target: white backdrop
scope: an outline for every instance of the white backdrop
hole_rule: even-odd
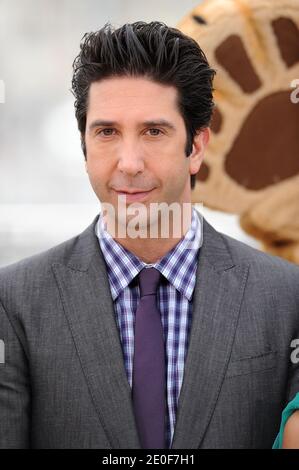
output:
[[[70,92],[72,68],[72,63],[79,50],[79,43],[84,33],[98,29],[109,21],[117,27],[125,22],[159,20],[173,26],[200,1],[152,0],[148,2],[133,0],[84,0],[0,0],[0,95],[0,158],[0,265],[8,264],[54,245],[78,233],[89,225],[99,210],[99,204],[90,186],[85,170],[73,107],[73,97]],[[218,229],[255,246],[255,242],[242,232],[235,216],[205,210],[205,216]]]

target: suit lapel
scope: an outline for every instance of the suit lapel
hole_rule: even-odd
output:
[[[232,348],[242,300],[248,273],[248,265],[234,265],[223,237],[203,219],[203,244],[200,250],[192,309],[193,315],[188,349],[184,372],[184,377],[179,400],[172,448],[198,448],[202,442],[217,403]]]
[[[52,267],[59,289],[63,307],[80,360],[83,372],[95,407],[112,448],[140,448],[133,412],[130,387],[127,380],[118,328],[116,322],[105,262],[94,231],[97,219],[78,237],[68,260],[64,263],[55,263]],[[215,408],[230,355],[248,273],[247,264],[235,266],[223,237],[203,219],[203,244],[200,250],[192,309],[193,317],[182,387],[179,399],[175,430],[172,448],[199,448]]]
[[[52,266],[59,289],[65,313],[94,405],[112,448],[140,448],[131,401],[131,390],[127,379],[118,329],[116,321],[104,259],[94,232],[95,222],[80,236],[70,259],[66,265],[56,263]]]

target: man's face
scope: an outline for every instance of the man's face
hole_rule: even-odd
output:
[[[174,202],[191,202],[190,175],[198,171],[202,160],[204,143],[207,137],[207,132],[201,133],[191,155],[187,158],[185,152],[187,136],[184,122],[177,105],[177,91],[175,87],[161,84],[139,77],[113,77],[93,83],[90,87],[85,136],[86,148],[86,167],[92,187],[101,203],[111,203],[116,210],[121,193],[142,191],[147,193],[127,196],[126,204],[131,204],[135,201],[146,205],[163,202],[169,205]]]

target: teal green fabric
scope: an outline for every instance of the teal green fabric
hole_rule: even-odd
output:
[[[282,449],[283,435],[285,425],[288,419],[295,410],[299,409],[299,392],[298,392],[293,399],[288,404],[285,408],[282,413],[282,416],[280,428],[279,432],[274,442],[272,449]]]

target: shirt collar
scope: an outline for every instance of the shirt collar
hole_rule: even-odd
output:
[[[155,263],[149,264],[144,262],[131,252],[118,243],[105,229],[101,214],[100,215],[95,228],[96,233],[107,267],[113,302],[117,298],[122,290],[128,286],[144,267],[154,267],[159,270],[168,281],[182,294],[191,300],[195,284],[196,278],[195,273],[197,265],[198,250],[201,246],[203,241],[202,218],[201,214],[192,206],[192,216],[190,228],[182,239],[165,255]]]

